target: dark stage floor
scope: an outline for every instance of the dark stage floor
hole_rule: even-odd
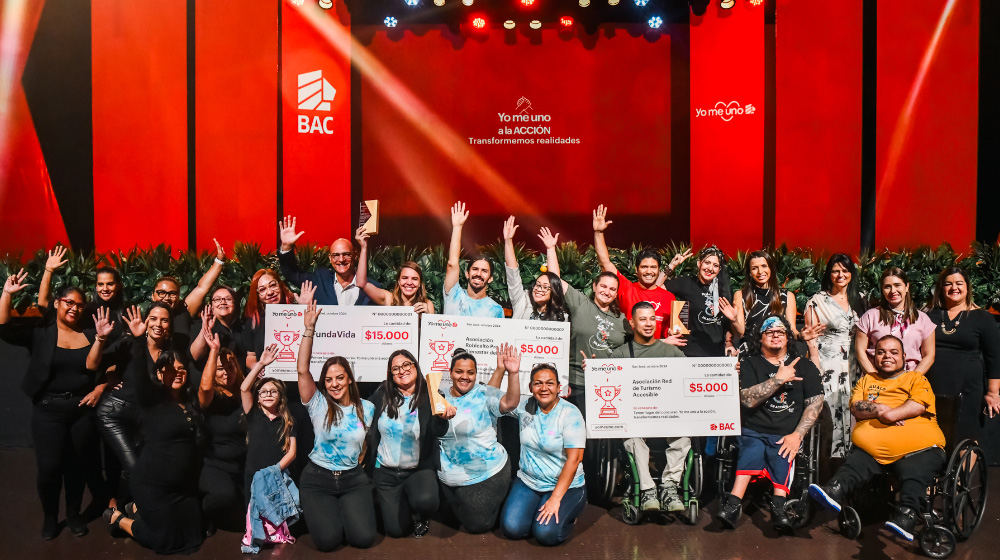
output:
[[[645,523],[639,526],[627,526],[620,520],[620,507],[607,510],[588,505],[570,541],[554,549],[545,549],[531,542],[511,542],[493,534],[474,536],[432,522],[430,534],[421,539],[379,539],[371,550],[341,549],[330,554],[334,556],[365,559],[415,560],[421,558],[505,558],[521,560],[528,558],[624,559],[698,558],[789,559],[808,560],[855,558],[861,560],[920,557],[916,547],[904,548],[873,525],[867,527],[860,541],[851,541],[835,533],[836,519],[822,512],[810,527],[791,537],[780,537],[771,529],[766,514],[759,512],[743,518],[737,530],[723,533],[710,514],[717,508],[714,502],[704,509],[697,525]],[[158,556],[127,539],[112,540],[99,520],[90,523],[91,534],[77,539],[65,528],[55,541],[42,541],[39,535],[41,516],[34,487],[34,461],[31,449],[0,448],[0,495],[2,499],[4,547],[3,558],[25,560],[114,558],[151,559]],[[959,543],[954,559],[1000,558],[1000,468],[991,468],[991,504],[981,525],[970,541]],[[221,532],[210,538],[192,558],[231,558],[239,556],[239,534]],[[262,551],[259,557],[285,560],[330,557],[314,549],[310,536],[306,535],[295,544]]]

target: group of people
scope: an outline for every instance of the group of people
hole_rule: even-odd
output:
[[[977,439],[986,419],[1000,411],[1000,331],[990,313],[975,306],[966,273],[957,267],[942,271],[927,311],[915,308],[905,272],[893,267],[881,274],[881,301],[869,310],[859,294],[857,268],[847,254],[829,258],[819,292],[806,304],[800,329],[794,295],[780,287],[774,259],[764,250],[748,254],[744,284],[732,294],[724,254],[712,246],[699,251],[695,275],[675,278],[672,271],[693,253],[676,254],[665,267],[656,250],[639,254],[633,283],[611,261],[603,235],[611,223],[603,205],[593,212],[594,245],[601,268],[589,297],[562,279],[555,250],[559,237],[543,227],[538,236],[547,252],[547,269],[525,287],[512,244],[518,227],[513,216],[503,224],[504,267],[513,318],[570,323],[570,387],[562,387],[553,364],[532,364],[527,399],[520,394],[520,355],[509,344],[497,349],[497,371],[488,384],[478,384],[476,357],[458,348],[452,353],[449,385],[443,412],[432,408],[432,396],[415,357],[403,349],[391,354],[383,383],[363,388],[344,357],[329,358],[316,381],[310,372],[312,338],[321,305],[387,305],[412,307],[415,313],[436,313],[418,263],[403,262],[390,291],[367,277],[368,236],[359,228],[353,242],[338,238],[330,247],[330,267],[307,273],[298,265],[294,245],[301,235],[293,216],[280,221],[279,271],[264,269],[254,274],[246,295],[216,283],[226,260],[221,245],[214,264],[186,296],[175,278],[157,279],[146,314],[123,300],[122,278],[114,268],[98,268],[92,297],[74,285],[51,290],[52,272],[64,264],[62,247],[50,251],[39,291],[40,321],[11,321],[12,296],[26,286],[24,271],[6,278],[0,298],[0,338],[29,348],[31,359],[22,387],[33,402],[32,425],[45,539],[57,537],[60,494],[65,494],[66,526],[78,537],[88,532],[81,505],[85,486],[102,506],[110,530],[161,553],[191,552],[218,528],[240,528],[248,553],[268,542],[295,542],[290,528],[302,514],[317,549],[372,546],[379,522],[388,537],[423,536],[441,506],[471,534],[500,528],[506,537],[556,545],[568,539],[587,499],[583,460],[586,445],[584,376],[586,359],[739,356],[742,420],[736,481],[716,516],[727,527],[736,526],[749,481],[762,477],[774,484],[773,522],[782,531],[790,528],[782,508],[797,451],[814,424],[820,422],[829,438],[822,453],[840,467],[827,484],[810,489],[817,500],[836,509],[852,488],[888,464],[903,478],[901,506],[889,526],[902,536],[912,535],[915,499],[943,464],[944,438],[935,422],[934,396],[962,394],[965,403],[956,419],[959,437]],[[506,310],[486,293],[496,266],[487,256],[473,256],[463,274],[460,262],[466,206],[457,202],[451,210],[452,233],[443,291],[443,314],[502,318]],[[278,349],[265,343],[263,320],[266,304],[306,304],[296,388],[265,374]],[[669,439],[659,488],[648,469],[639,469],[642,510],[680,511],[679,485],[691,438]],[[516,426],[521,452],[511,458],[497,434],[505,419]],[[689,302],[687,333],[682,335],[671,321],[673,301]],[[640,466],[650,464],[650,447],[640,437],[624,442]],[[298,441],[313,441],[303,468],[297,473]]]

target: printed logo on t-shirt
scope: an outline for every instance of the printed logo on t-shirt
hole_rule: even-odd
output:
[[[713,314],[714,311],[711,292],[705,292],[704,294],[705,302],[703,310],[699,313],[698,318],[699,322],[706,325],[721,324],[721,319],[720,314]]]
[[[791,414],[795,413],[794,403],[790,400],[788,391],[793,383],[789,382],[782,386],[786,390],[778,394],[773,395],[766,403],[766,408],[769,412],[776,413],[787,412]],[[774,377],[775,373],[773,373],[768,377]]]
[[[598,322],[597,331],[589,340],[589,344],[592,350],[609,350],[611,345],[607,342],[614,329],[614,322],[600,315],[594,315]]]

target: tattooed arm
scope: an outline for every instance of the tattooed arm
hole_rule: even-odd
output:
[[[778,388],[790,381],[800,381],[803,379],[796,376],[795,366],[801,358],[797,358],[789,364],[780,366],[774,376],[756,385],[740,391],[740,400],[743,407],[750,408],[755,408],[776,392]]]
[[[797,453],[801,445],[802,441],[817,419],[822,409],[824,398],[822,394],[808,398],[805,402],[806,406],[802,414],[802,416],[794,432],[785,436],[776,443],[781,444],[779,450],[779,456],[790,459]]]
[[[851,405],[851,411],[856,420],[863,420],[877,418],[882,409],[889,409],[886,405],[862,399],[855,402]]]

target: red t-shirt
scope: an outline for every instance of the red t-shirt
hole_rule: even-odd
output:
[[[664,338],[669,335],[670,317],[672,306],[675,296],[664,288],[645,289],[637,282],[631,282],[618,271],[619,286],[618,299],[627,320],[631,320],[632,308],[637,302],[644,301],[651,303],[654,307],[658,325],[654,335],[656,339]]]

